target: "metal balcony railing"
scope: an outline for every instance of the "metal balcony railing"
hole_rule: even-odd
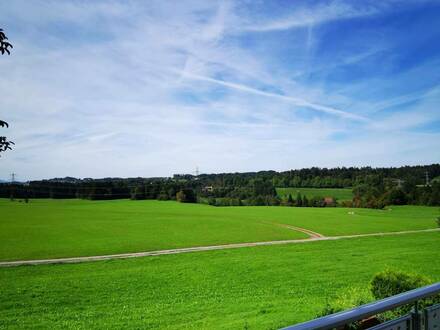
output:
[[[440,293],[440,282],[434,284],[413,290],[367,304],[345,311],[329,315],[306,322],[284,328],[283,330],[324,330],[337,328],[351,323],[357,321],[363,320],[371,316],[379,314],[383,312],[389,311],[401,306],[414,303],[413,312],[397,319],[380,324],[369,330],[440,330],[440,304],[425,308],[423,311],[419,311],[418,301]]]

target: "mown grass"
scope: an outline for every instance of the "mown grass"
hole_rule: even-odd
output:
[[[319,197],[323,198],[326,197],[333,197],[340,201],[345,200],[352,200],[353,196],[352,189],[350,188],[299,188],[293,187],[289,188],[276,188],[278,196],[282,197],[291,194],[294,200],[299,192],[303,197],[304,195],[308,198]]]
[[[155,250],[160,249],[243,242],[303,238],[308,237],[304,234],[246,218],[224,216],[214,208],[206,205],[184,204],[173,202],[119,200],[115,201],[51,200],[33,200],[28,204],[1,200],[0,207],[2,216],[0,220],[0,260],[27,259],[93,255]]]
[[[215,207],[197,204],[182,204],[174,202],[119,200],[115,201],[51,200],[32,200],[29,204],[0,200],[0,260],[14,260],[82,256],[134,252],[174,248],[233,243],[305,238],[304,234],[281,227],[277,224],[289,224],[313,230],[326,235],[338,235],[435,228],[435,218],[439,213],[439,208],[406,206],[383,210],[332,208],[249,207]]]
[[[353,288],[368,289],[368,284],[373,275],[387,267],[424,274],[440,281],[440,233],[420,233],[400,236],[374,237],[315,242],[304,244],[259,247],[164,256],[90,263],[62,265],[28,266],[0,269],[0,328],[64,328],[87,329],[93,328],[156,329],[276,329],[312,318],[324,307],[326,303],[341,292]]]

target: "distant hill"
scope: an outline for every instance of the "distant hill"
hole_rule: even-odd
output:
[[[380,207],[393,204],[440,205],[440,183],[433,182],[430,188],[425,187],[426,176],[437,179],[440,175],[440,164],[426,165],[383,168],[361,167],[320,168],[316,167],[279,172],[271,171],[236,173],[201,174],[182,174],[164,178],[103,178],[99,179],[66,177],[35,181],[10,183],[5,181],[0,186],[0,198],[7,198],[13,194],[18,198],[29,195],[33,198],[81,198],[93,200],[118,199],[145,199],[172,200],[207,203],[211,205],[223,206],[248,205],[252,206],[263,205],[269,206],[282,204],[286,198],[286,192],[296,199],[299,192],[302,197],[301,206],[308,205],[309,199],[316,204],[319,198],[334,197],[340,201],[352,201],[356,207]],[[357,197],[353,201],[353,194]]]

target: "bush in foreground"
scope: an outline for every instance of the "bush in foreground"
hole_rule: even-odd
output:
[[[335,313],[362,305],[375,300],[379,300],[405,292],[431,284],[433,281],[429,278],[418,274],[414,274],[396,270],[388,269],[376,274],[371,281],[369,289],[352,288],[339,294],[331,303],[327,303],[326,307],[316,316],[319,317]],[[366,324],[374,325],[374,323],[384,322],[404,315],[410,312],[413,305],[409,304],[381,314],[374,317],[347,325],[344,329],[365,329]],[[440,302],[440,294],[431,298],[427,298],[419,302],[420,309]]]
[[[349,289],[338,294],[332,302],[328,302],[324,308],[321,312],[317,314],[317,317],[321,317],[339,312],[356,307],[361,305],[366,304],[374,300],[371,292],[364,288],[349,288]],[[344,329],[362,329],[361,322],[354,322],[354,323],[347,325]]]
[[[410,273],[396,270],[389,269],[376,274],[373,278],[370,284],[370,288],[373,295],[376,300],[382,299],[405,292],[419,288],[433,283],[432,279],[422,275]],[[414,304],[409,304],[383,314],[379,318],[384,321],[404,315],[410,312]],[[440,295],[436,295],[436,296],[424,299],[419,302],[420,309],[434,304],[440,302]]]
[[[413,274],[395,270],[388,269],[384,271],[376,274],[373,278],[370,284],[371,286],[371,291],[375,299],[379,300],[424,286],[428,285],[433,282],[428,278],[424,276],[417,274]]]

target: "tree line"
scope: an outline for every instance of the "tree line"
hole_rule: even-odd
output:
[[[310,206],[319,207],[333,205],[321,197],[305,196],[277,196],[276,187],[342,188],[350,187],[353,191],[353,200],[337,203],[349,207],[358,207],[381,208],[390,204],[440,205],[440,164],[421,166],[409,166],[385,168],[357,167],[344,168],[309,168],[282,172],[268,171],[241,173],[202,174],[197,176],[186,174],[155,178],[127,178],[79,179],[71,177],[32,181],[25,183],[0,183],[0,197],[25,199],[34,198],[49,198],[60,199],[77,198],[93,200],[128,199],[139,200],[147,199],[172,200],[192,203],[196,202],[219,206],[264,205],[285,206]]]

